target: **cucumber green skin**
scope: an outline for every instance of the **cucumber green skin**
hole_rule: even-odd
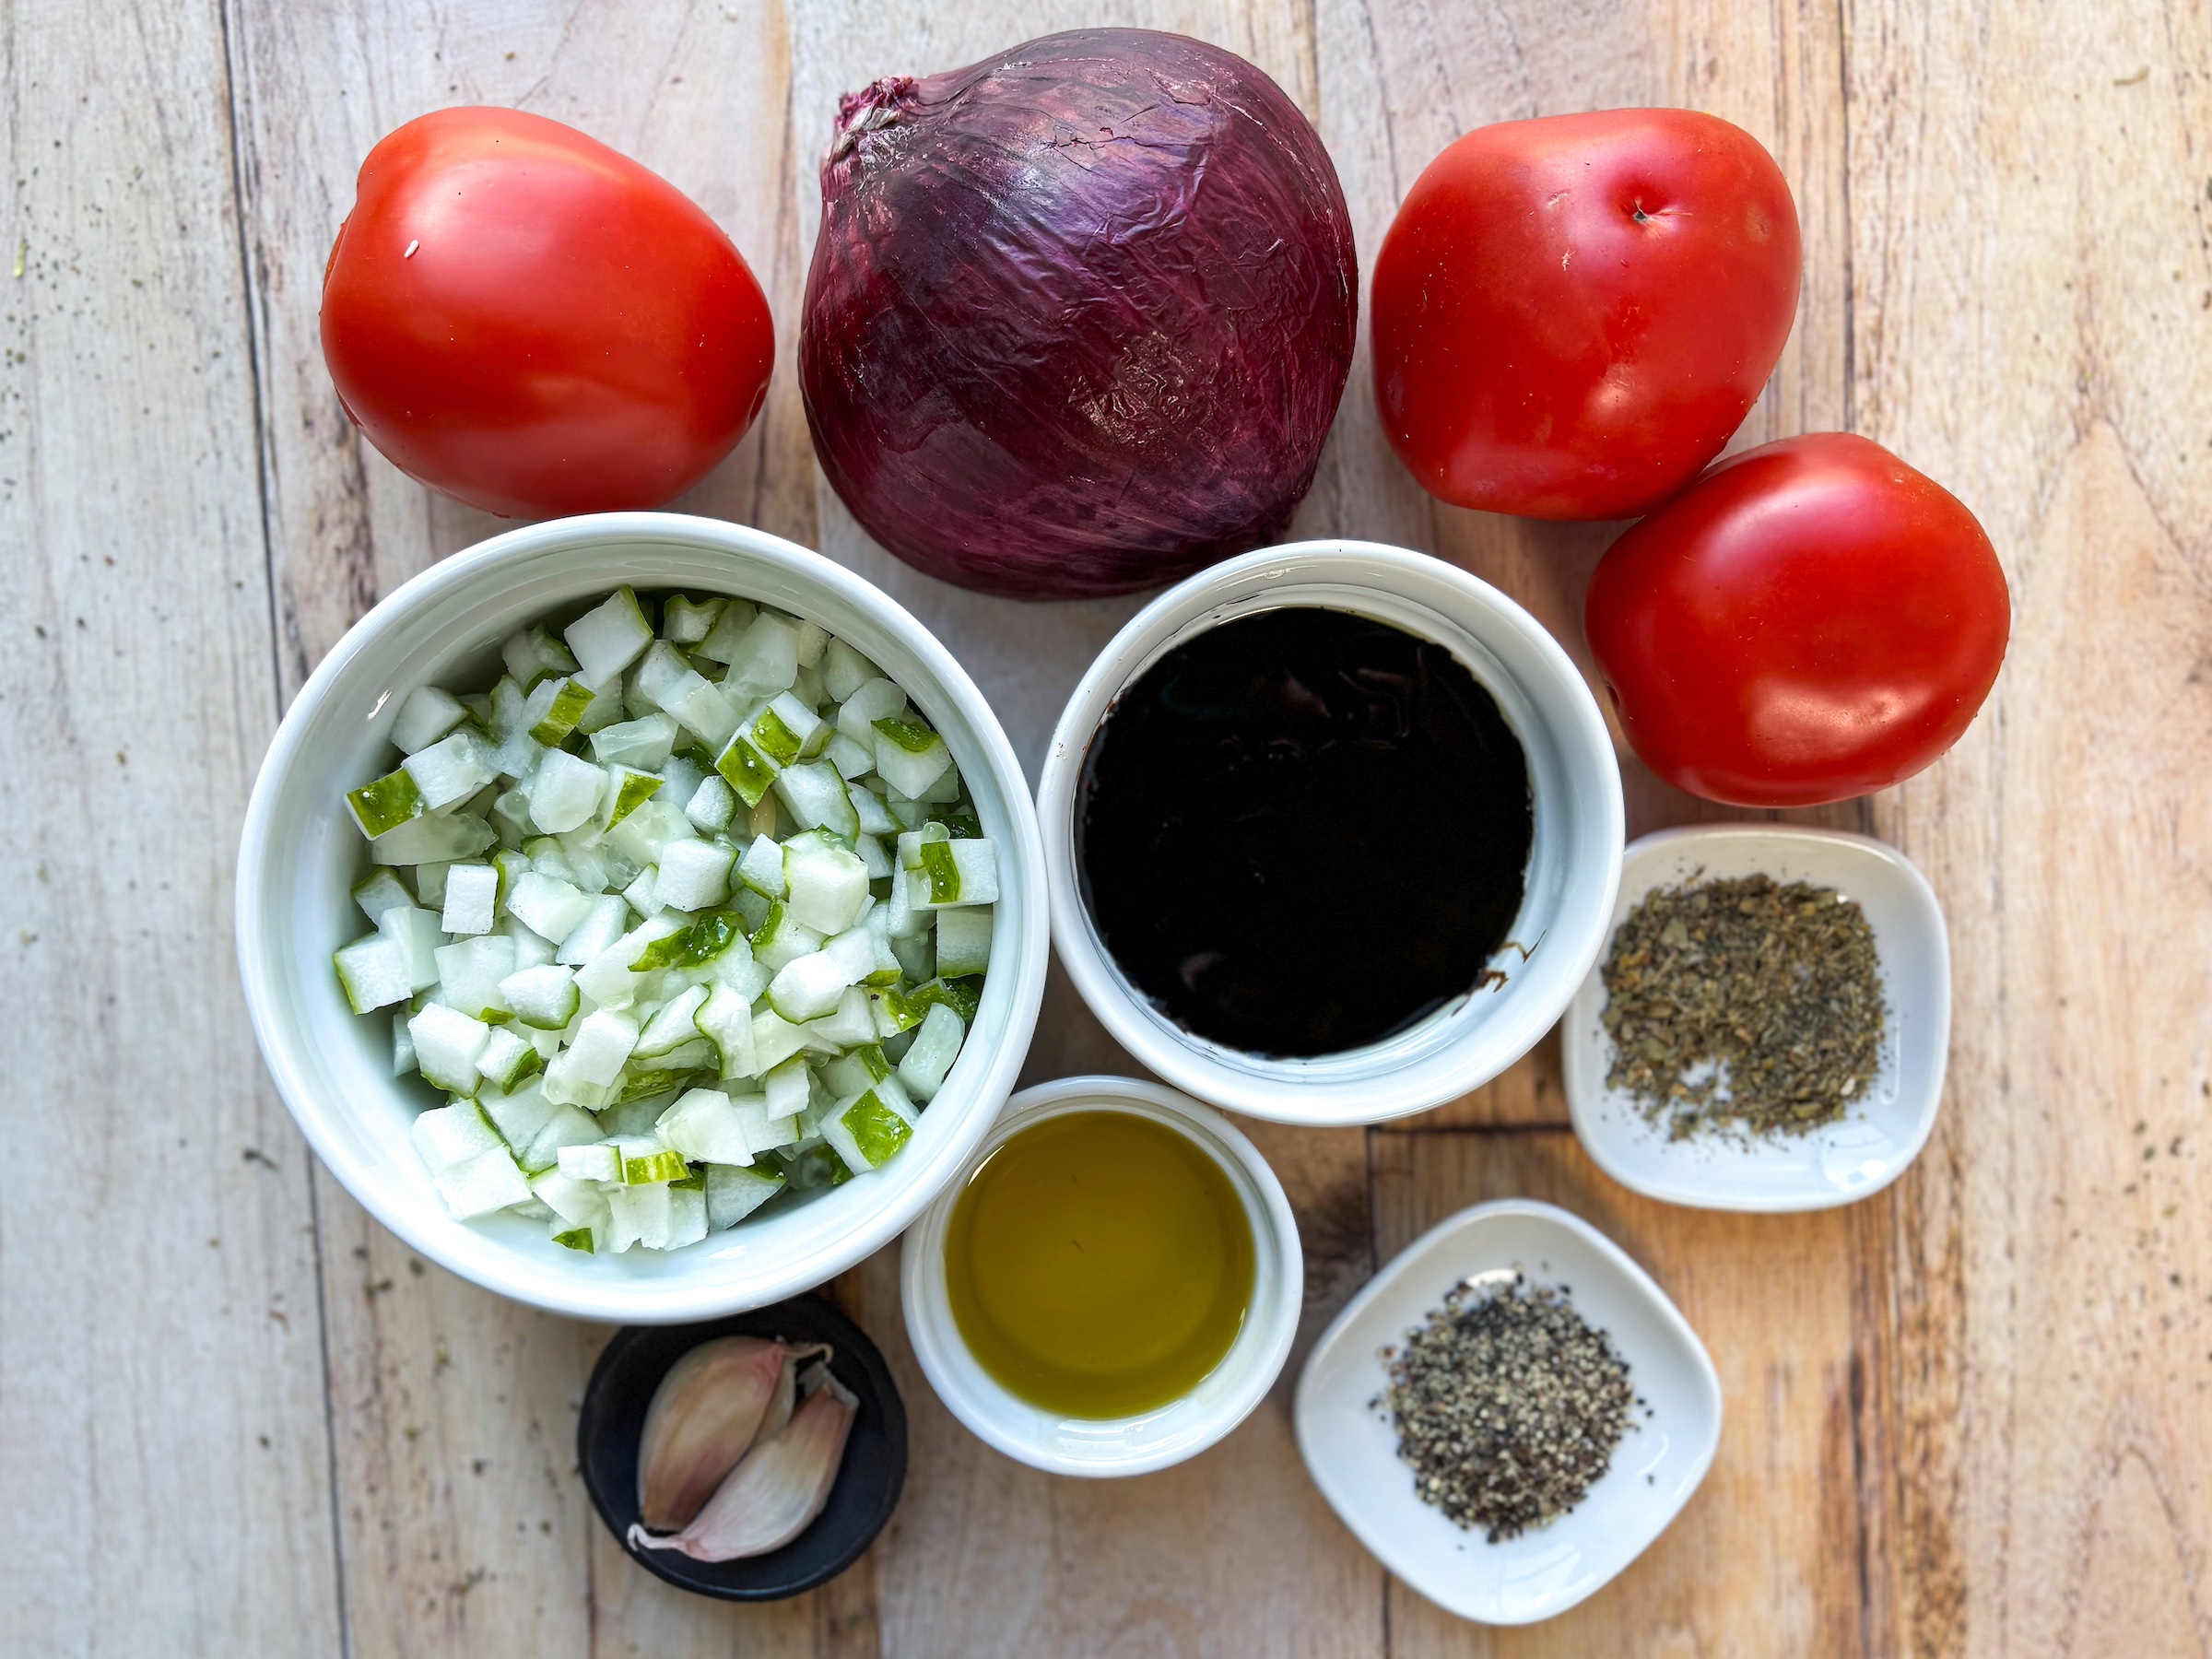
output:
[[[372,841],[408,820],[422,816],[425,809],[420,792],[412,776],[402,767],[347,794],[346,798],[363,834]]]
[[[843,1113],[840,1121],[853,1139],[855,1148],[872,1168],[880,1168],[912,1138],[912,1128],[871,1089]]]
[[[586,1253],[595,1253],[593,1230],[586,1226],[553,1233],[551,1237],[553,1242]]]
[[[910,754],[925,754],[942,740],[934,730],[924,724],[893,717],[887,717],[872,722],[873,729],[888,739],[900,748]]]
[[[745,803],[748,809],[757,807],[773,784],[776,769],[754,746],[747,735],[741,734],[733,738],[714,762],[715,769]]]

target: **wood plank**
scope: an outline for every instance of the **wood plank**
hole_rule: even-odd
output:
[[[2212,1369],[2204,1143],[2212,1124],[2203,1011],[2212,1004],[2212,907],[2202,854],[2208,812],[2206,524],[2212,524],[2212,289],[2205,257],[2212,26],[2202,5],[2052,8],[2001,4],[1974,18],[1883,0],[1850,12],[1856,412],[1861,428],[1956,490],[1988,526],[2014,583],[2014,648],[1989,710],[1945,764],[1877,804],[1877,823],[1926,868],[1947,907],[1957,953],[1951,1088],[1936,1139],[1903,1187],[1897,1211],[1900,1557],[1912,1652],[1931,1654],[2197,1653],[2212,1641],[2212,1622],[2194,1590],[2212,1546],[2212,1495],[2203,1483]]]
[[[1558,1204],[1595,1224],[1653,1273],[1700,1335],[1720,1371],[1726,1406],[1722,1445],[1712,1472],[1675,1524],[1612,1583],[1559,1618],[1523,1630],[1494,1630],[1456,1620],[1394,1579],[1390,1585],[1390,1653],[1396,1658],[1603,1653],[1849,1654],[1892,1652],[1886,1606],[1868,1594],[1861,1566],[1868,1553],[1854,1466],[1864,1435],[1853,1281],[1857,1231],[1851,1210],[1792,1217],[1734,1216],[1681,1209],[1636,1197],[1601,1176],[1568,1132],[1532,1130],[1373,1134],[1377,1253],[1383,1259],[1461,1207],[1495,1197],[1530,1195]]]
[[[727,228],[769,291],[779,324],[779,372],[761,420],[728,460],[677,506],[757,524],[806,543],[813,538],[812,463],[790,367],[798,283],[782,13],[776,5],[522,6],[300,7],[263,2],[239,7],[235,47],[257,327],[261,344],[283,688],[288,697],[344,629],[382,594],[440,556],[505,527],[500,521],[429,495],[361,443],[339,410],[319,349],[314,300],[330,241],[350,204],[359,159],[382,133],[424,111],[471,101],[517,106],[571,123],[662,171]],[[722,1608],[668,1589],[629,1563],[593,1516],[573,1466],[574,1413],[604,1332],[534,1313],[418,1262],[319,1171],[351,1640],[358,1654],[710,1653],[733,1645],[792,1653],[815,1651],[815,1607]]]
[[[1306,1236],[1309,1294],[1300,1347],[1277,1393],[1233,1437],[1183,1468],[1128,1482],[1055,1481],[981,1449],[933,1399],[895,1324],[869,1327],[900,1366],[913,1426],[914,1463],[908,1493],[879,1556],[884,1641],[889,1651],[1030,1653],[1112,1647],[1197,1653],[1376,1653],[1382,1648],[1380,1573],[1317,1500],[1298,1462],[1288,1430],[1288,1389],[1310,1336],[1369,1272],[1362,1138],[1245,1124],[1284,1179]],[[1018,20],[974,6],[889,15],[848,2],[799,7],[794,33],[794,98],[804,156],[826,145],[837,95],[887,73],[931,73],[966,64],[1022,38],[1070,28],[1124,24],[1173,29],[1214,41],[1253,58],[1312,113],[1320,93],[1311,9],[1244,4],[1077,5],[1067,0],[1025,8]],[[1074,680],[1143,598],[1037,606],[982,598],[918,574],[872,544],[826,486],[818,497],[823,550],[890,591],[944,639],[989,696],[1031,774]],[[1025,1081],[1084,1071],[1135,1071],[1056,971]],[[820,207],[811,168],[799,181],[803,241],[810,247]],[[1308,510],[1298,522],[1306,534],[1359,533]]]
[[[247,327],[217,5],[81,6],[11,6],[0,27],[8,201],[0,309],[0,547],[11,577],[0,606],[0,724],[14,808],[0,826],[7,922],[0,994],[9,1011],[11,1077],[0,1114],[15,1156],[0,1201],[0,1593],[9,1652],[41,1654],[336,1652],[340,1636],[308,1157],[257,1060],[231,964],[230,877],[247,792],[276,716]]]

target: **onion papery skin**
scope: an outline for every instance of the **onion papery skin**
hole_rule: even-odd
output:
[[[844,98],[821,171],[823,216],[806,285],[799,357],[804,402],[818,456],[832,486],[870,535],[912,566],[966,587],[1024,599],[1093,596],[1147,589],[1280,535],[1312,477],[1348,374],[1357,325],[1357,256],[1342,189],[1317,133],[1272,79],[1237,55],[1182,36],[1132,29],[1052,35],[946,75],[888,77]]]

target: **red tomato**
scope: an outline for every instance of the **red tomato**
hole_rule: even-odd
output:
[[[1657,773],[1681,788],[1713,800],[1755,807],[1806,806],[1894,785],[1935,761],[1964,733],[1994,683],[2006,652],[2011,614],[2006,582],[1988,537],[1961,501],[1877,444],[1849,433],[1819,433],[1782,441],[1730,457],[1679,497],[1622,535],[1599,563],[1585,603],[1586,633],[1632,747]]]
[[[1547,519],[1600,519],[1641,515],[1672,497],[1722,450],[1758,396],[1788,338],[1800,289],[1800,231],[1787,184],[1770,155],[1750,135],[1723,120],[1688,111],[1648,109],[1549,117],[1481,127],[1454,142],[1424,171],[1403,203],[1374,265],[1372,300],[1375,383],[1385,429],[1401,458],[1430,493],[1452,504]]]
[[[772,359],[772,324],[762,290],[731,241],[698,206],[656,174],[576,130],[537,115],[492,108],[458,108],[426,115],[394,130],[370,152],[326,267],[320,323],[325,359],[347,413],[383,454],[418,481],[503,516],[527,517],[657,505],[699,480],[735,445],[762,406]]]

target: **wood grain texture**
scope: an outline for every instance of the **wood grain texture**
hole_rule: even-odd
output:
[[[29,4],[0,11],[8,202],[0,293],[0,550],[10,575],[0,607],[0,752],[13,806],[0,818],[6,924],[0,981],[11,1074],[0,1112],[10,1156],[0,1209],[0,1647],[24,1654],[335,1652],[340,1638],[309,1159],[257,1060],[233,972],[229,877],[247,790],[276,715],[253,446],[255,387],[247,347],[219,17],[210,4],[111,6],[95,26],[79,7]]]
[[[12,199],[0,356],[0,538],[22,575],[0,606],[0,707],[20,810],[1,816],[24,1077],[1,1109],[18,1146],[84,1124],[102,1181],[0,1184],[0,1488],[10,1503],[0,1576],[8,1652],[606,1655],[1700,1653],[1972,1655],[2212,1653],[2212,1302],[2205,1158],[2212,1126],[2212,6],[2203,0],[1949,6],[1921,0],[1112,0],[875,9],[850,0],[246,0],[69,9],[37,1],[0,12]],[[1950,1090],[1935,1143],[1892,1194],[1823,1218],[1728,1218],[1638,1203],[1592,1172],[1566,1134],[1553,1041],[1466,1100],[1369,1135],[1253,1128],[1299,1209],[1310,1275],[1304,1339],[1413,1230],[1479,1197],[1534,1192],[1587,1213],[1654,1269],[1707,1338],[1729,1393],[1722,1461],[1678,1525],[1616,1584],[1558,1623],[1516,1635],[1456,1625],[1383,1576],[1322,1507],[1295,1461],[1284,1385],[1234,1437],[1185,1469],[1129,1483],[1052,1482],[982,1450],[935,1405],[905,1345],[888,1251],[836,1287],[890,1356],[914,1420],[910,1496],[877,1549],[829,1590],[772,1608],[702,1604],[639,1572],[590,1514],[572,1465],[575,1404],[605,1332],[526,1313],[415,1261],[311,1163],[258,1066],[229,974],[228,878],[245,792],[278,708],[353,618],[410,573],[501,526],[409,484],[351,432],[323,372],[314,315],[322,263],[367,148],[408,116],[466,100],[517,105],[577,124],[664,172],[729,228],[771,296],[780,366],[762,423],[685,505],[818,545],[908,603],[971,668],[1032,767],[1074,678],[1140,600],[1035,607],[968,596],[908,571],[863,535],[813,467],[791,360],[835,95],[883,73],[950,68],[1025,36],[1108,22],[1184,29],[1253,57],[1314,117],[1344,178],[1365,267],[1419,168],[1460,132],[1495,119],[1657,100],[1710,109],[1753,130],[1790,176],[1805,229],[1806,283],[1794,339],[1738,444],[1825,426],[1861,429],[1956,489],[1987,524],[2016,586],[2016,645],[1991,709],[1949,759],[1898,792],[1810,816],[1893,839],[1930,873],[1951,915],[1957,1014]],[[1432,506],[1391,457],[1374,418],[1364,348],[1298,533],[1423,547],[1497,582],[1581,653],[1580,592],[1614,527],[1533,525]],[[1024,1079],[1131,1067],[1057,973]],[[1732,813],[1667,791],[1625,752],[1630,831]]]
[[[1912,1651],[1926,1653],[2201,1653],[2212,1641],[2204,1579],[2212,1530],[2206,1458],[2212,1337],[2206,1316],[2207,1007],[2212,1006],[2212,899],[2206,868],[2212,630],[2212,276],[2206,251],[2212,148],[2212,20],[2202,5],[2135,5],[2079,13],[2006,5],[1971,21],[1943,9],[1876,3],[1851,14],[1855,410],[1862,429],[1951,486],[1987,524],[2015,587],[2015,641],[1990,710],[1945,764],[1876,804],[1877,825],[1925,867],[1948,908],[1958,964],[1950,1090],[1936,1140],[1901,1188],[1896,1214],[1898,1562]]]

